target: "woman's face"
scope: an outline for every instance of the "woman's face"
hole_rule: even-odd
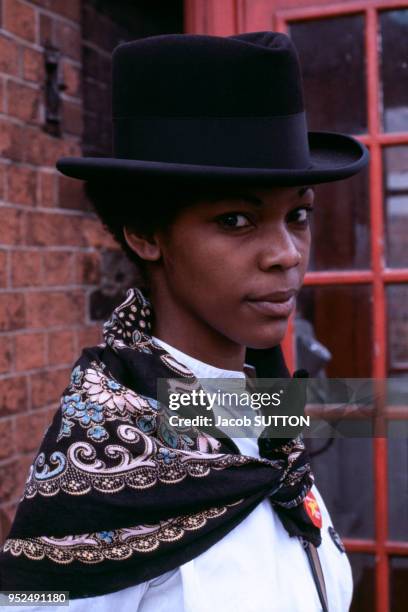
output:
[[[166,300],[172,300],[172,311],[197,322],[197,332],[207,329],[217,333],[234,343],[253,348],[266,348],[279,344],[285,333],[289,315],[294,310],[296,295],[301,287],[308,263],[311,240],[309,218],[314,199],[314,188],[297,186],[245,190],[233,197],[200,201],[180,212],[171,227],[155,235],[162,255],[156,265],[155,281],[165,288]]]

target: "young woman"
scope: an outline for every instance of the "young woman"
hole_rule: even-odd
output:
[[[70,591],[72,609],[160,611],[348,611],[352,590],[350,565],[313,478],[302,437],[226,437],[216,426],[170,428],[167,407],[158,400],[157,381],[164,378],[168,389],[187,390],[214,390],[221,379],[240,379],[245,387],[248,373],[273,378],[290,376],[279,348],[307,268],[311,239],[309,222],[318,183],[345,178],[358,172],[369,160],[366,148],[348,135],[307,131],[298,59],[288,36],[272,32],[259,32],[226,38],[182,35],[155,37],[118,46],[113,57],[114,158],[69,158],[58,161],[58,168],[69,176],[87,181],[87,191],[100,217],[133,261],[142,269],[145,286],[132,289],[104,327],[104,343],[85,349],[75,365],[58,409],[32,465],[16,517],[0,557],[0,589]]]

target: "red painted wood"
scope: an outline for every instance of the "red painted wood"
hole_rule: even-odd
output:
[[[386,268],[388,269],[383,270],[382,276],[384,281],[388,283],[397,283],[408,282],[408,269],[404,268],[394,269]]]
[[[375,554],[377,550],[377,544],[375,540],[346,538],[342,538],[344,544],[348,552],[362,552]],[[392,541],[387,541],[385,544],[385,549],[389,555],[402,556],[408,555],[408,542]]]
[[[374,272],[371,270],[335,270],[331,271],[308,272],[305,276],[304,285],[322,285],[345,284],[359,284],[372,283],[374,279]],[[403,283],[408,282],[408,268],[402,268],[394,269],[390,268],[380,269],[378,273],[379,278],[386,283]]]
[[[237,7],[239,31],[242,32],[249,32],[269,30],[274,30],[274,16],[277,4],[276,0],[238,0]]]
[[[338,419],[339,416],[351,420],[368,419],[367,412],[368,409],[372,410],[372,419],[375,416],[374,407],[369,407],[365,404],[361,404],[361,412],[357,412],[358,403],[354,404],[351,406],[344,406],[344,404],[331,403],[329,409],[327,405],[321,404],[314,404],[308,403],[305,407],[305,414],[315,418],[323,418],[328,421]],[[407,409],[406,405],[393,405],[384,407],[382,414],[384,421],[389,420],[389,421],[402,420],[407,419]]]
[[[345,270],[338,270],[334,271],[328,271],[310,272],[305,275],[304,284],[307,285],[316,285],[323,286],[321,285],[348,284],[359,284],[372,282],[373,278],[373,273],[369,270],[351,270],[353,271]]]
[[[184,0],[184,32],[194,34],[207,34],[221,36],[226,36],[231,35],[237,32],[237,13],[236,0],[224,0],[220,2],[216,0]]]
[[[378,142],[371,145],[370,184],[371,226],[371,265],[373,272],[374,326],[373,377],[380,379],[386,377],[386,330],[385,289],[382,277],[384,266],[383,188],[382,183],[382,151]],[[388,475],[387,464],[388,456],[386,437],[373,439],[374,454],[375,516],[376,550],[376,606],[377,612],[389,611],[390,600],[389,587],[389,560],[385,546],[388,534]],[[380,107],[378,41],[378,11],[371,7],[366,13],[366,40],[368,91],[368,123],[370,135],[375,139],[381,131],[379,111]],[[385,407],[380,405],[376,407],[380,414],[377,425],[380,430],[385,424],[381,413]]]
[[[276,2],[275,1],[277,18],[285,21],[302,19],[302,20],[323,18],[336,15],[353,14],[357,12],[364,12],[367,10],[406,8],[406,2],[399,0],[352,0],[340,2],[331,2],[327,0],[316,0],[312,1],[308,0],[281,0]]]

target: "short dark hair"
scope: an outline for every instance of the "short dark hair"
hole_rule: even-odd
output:
[[[85,194],[94,207],[103,224],[118,243],[131,262],[136,264],[144,279],[147,283],[146,268],[146,262],[140,258],[128,245],[124,235],[123,229],[125,225],[146,236],[151,236],[155,231],[169,227],[182,209],[205,197],[224,196],[232,193],[233,189],[221,185],[209,187],[200,183],[174,182],[155,180],[151,178],[147,181],[141,180],[89,180],[85,182]]]

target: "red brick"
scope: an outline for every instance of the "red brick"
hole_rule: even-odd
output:
[[[15,447],[13,431],[13,423],[11,418],[0,420],[0,438],[1,442],[0,447],[0,460],[5,459],[11,456],[15,451]]]
[[[6,169],[8,165],[0,163],[0,200],[4,200],[4,190],[6,178]]]
[[[40,20],[39,24],[40,30],[40,42],[39,40],[41,46],[53,45],[55,43],[54,38],[54,20],[48,15],[40,14]]]
[[[43,281],[42,260],[42,256],[41,252],[28,250],[29,251],[13,251],[11,259],[11,283],[13,287],[28,287],[41,285]]]
[[[4,416],[10,414],[24,412],[28,407],[28,400],[27,381],[26,377],[21,376],[17,377],[12,377],[0,380],[0,416]]]
[[[82,154],[81,144],[80,140],[74,137],[67,135],[63,143],[63,149],[62,156],[81,156]]]
[[[25,326],[24,296],[20,293],[0,293],[0,331],[7,331],[21,328]]]
[[[58,158],[57,150],[61,145],[60,140],[44,132],[37,127],[27,126],[26,129],[26,138],[25,161],[32,164],[46,166],[50,166],[54,167],[57,156]]]
[[[45,343],[46,337],[40,333],[23,333],[25,334],[20,334],[15,337],[15,366],[17,371],[22,371],[40,368],[46,365]]]
[[[51,166],[54,170],[57,159],[61,157],[75,155],[81,155],[80,147],[78,143],[74,143],[67,139],[65,140],[52,136],[33,126],[26,126],[25,130],[26,134],[26,140],[24,152],[24,161],[32,164],[44,166]]]
[[[47,370],[37,374],[32,374],[31,379],[32,405],[34,409],[53,403],[58,404],[61,396],[63,392],[69,383],[71,371],[71,368],[63,368],[65,369],[53,370]]]
[[[18,62],[18,48],[15,42],[3,36],[0,36],[0,72],[4,72],[11,75],[17,76],[19,67]]]
[[[58,417],[59,419],[59,415],[60,407],[59,409],[59,404],[58,402],[56,406],[50,406],[46,409],[43,412],[48,415],[47,416],[47,420],[50,425],[51,425],[53,421],[56,414],[58,413],[57,419]]]
[[[87,217],[82,220],[81,228],[86,246],[97,248],[117,249],[118,245],[111,234],[106,230],[104,228],[98,218],[92,217]]]
[[[88,253],[77,253],[76,258],[76,284],[94,285],[100,283],[101,276],[101,272],[100,268],[101,264],[101,257],[99,252],[92,252]]]
[[[76,209],[83,210],[89,209],[89,204],[84,193],[83,182],[63,175],[58,175],[58,198],[59,206],[62,208]]]
[[[6,373],[10,371],[12,367],[14,350],[14,340],[13,336],[7,336],[9,337],[3,335],[1,338],[0,347],[0,373]],[[2,439],[0,435],[0,440]]]
[[[3,0],[3,27],[10,32],[31,42],[35,42],[36,36],[36,26],[35,9],[27,3],[21,2],[18,0]]]
[[[105,91],[104,86],[99,82],[95,83],[94,79],[86,79],[84,83],[84,105],[86,109],[97,115],[99,115],[105,111],[104,101]],[[106,108],[106,112],[108,113],[110,109]]]
[[[84,131],[83,140],[88,143],[93,143],[90,146],[89,144],[90,154],[95,155],[99,154],[102,146],[101,142],[102,138],[102,117],[99,115],[95,115],[88,112],[84,110]],[[86,103],[83,107],[86,108]]]
[[[4,288],[7,286],[8,282],[8,261],[7,252],[2,250],[0,250],[0,288]]]
[[[7,120],[0,120],[0,156],[7,158],[13,161],[22,161],[25,153],[24,135],[24,131],[23,127],[12,123]]]
[[[27,233],[26,238],[27,244],[39,246],[81,246],[85,243],[82,230],[83,218],[78,215],[64,216],[60,214],[44,213],[33,213],[29,215],[27,226]]]
[[[79,22],[81,13],[81,0],[31,0],[32,3],[40,6],[54,12],[58,13],[71,20]]]
[[[0,538],[1,544],[3,544],[10,531],[11,525],[15,515],[17,506],[17,502],[15,503],[7,504],[5,507],[4,504],[0,510]]]
[[[52,2],[53,10],[70,19],[74,21],[79,22],[81,18],[81,10],[82,4],[81,0],[71,0],[68,2],[65,0],[49,0]]]
[[[4,94],[5,88],[5,81],[4,79],[0,77],[0,112],[4,113],[6,112],[5,103],[5,98]]]
[[[78,345],[80,352],[85,347],[94,346],[102,342],[102,324],[95,324],[97,325],[87,326],[82,328],[77,331]]]
[[[37,181],[36,176],[36,172],[30,168],[29,168],[12,164],[8,168],[7,176],[8,188],[8,201],[13,203],[24,204],[33,206],[36,202]]]
[[[81,60],[81,36],[79,28],[74,27],[67,23],[60,20],[55,22],[55,39],[58,41],[61,52],[69,57],[79,61]]]
[[[27,327],[42,327],[46,328],[55,325],[66,325],[79,324],[84,322],[85,310],[85,305],[84,294],[79,291],[61,292],[63,291],[50,291],[46,292],[33,292],[27,295]]]
[[[99,81],[103,80],[103,76],[100,70],[101,68],[101,55],[99,51],[88,45],[88,40],[83,40],[83,74],[85,78],[90,77],[94,79]]]
[[[64,100],[62,107],[62,123],[63,131],[74,135],[81,136],[83,131],[82,106],[79,104]]]
[[[88,3],[85,3],[83,13],[83,27],[87,34],[87,40],[93,44],[104,49],[106,51],[111,51],[114,45],[115,33],[115,25],[110,19]]]
[[[42,207],[54,207],[56,204],[56,175],[54,171],[39,171],[38,176],[38,205]]]
[[[61,331],[50,332],[48,336],[48,356],[50,364],[55,365],[73,364],[76,358],[75,343],[75,331],[71,330],[63,330]]]
[[[10,245],[17,244],[21,244],[23,237],[23,223],[24,211],[15,209],[11,207],[0,207],[1,220],[0,227],[0,244]]]
[[[73,253],[67,252],[50,251],[44,254],[44,285],[63,285],[72,283],[74,274],[73,267]]]
[[[73,65],[70,61],[65,60],[62,67],[63,69],[63,82],[67,88],[64,91],[64,93],[70,96],[77,97],[81,95],[81,76],[80,67]]]
[[[9,115],[16,117],[24,121],[38,123],[39,121],[39,106],[41,93],[39,89],[35,89],[26,85],[12,81],[8,81],[8,111]]]
[[[36,50],[27,47],[23,49],[23,79],[36,82],[43,82],[44,78],[45,71],[44,66],[44,57],[42,53]]]
[[[18,459],[13,459],[8,463],[4,465],[0,466],[0,499],[4,502],[8,501],[15,498],[18,494],[19,491],[17,486],[19,465]]]
[[[16,423],[16,437],[15,446],[22,452],[32,452],[37,450],[40,446],[50,422],[47,412],[41,411],[36,412],[32,412],[15,417]]]

